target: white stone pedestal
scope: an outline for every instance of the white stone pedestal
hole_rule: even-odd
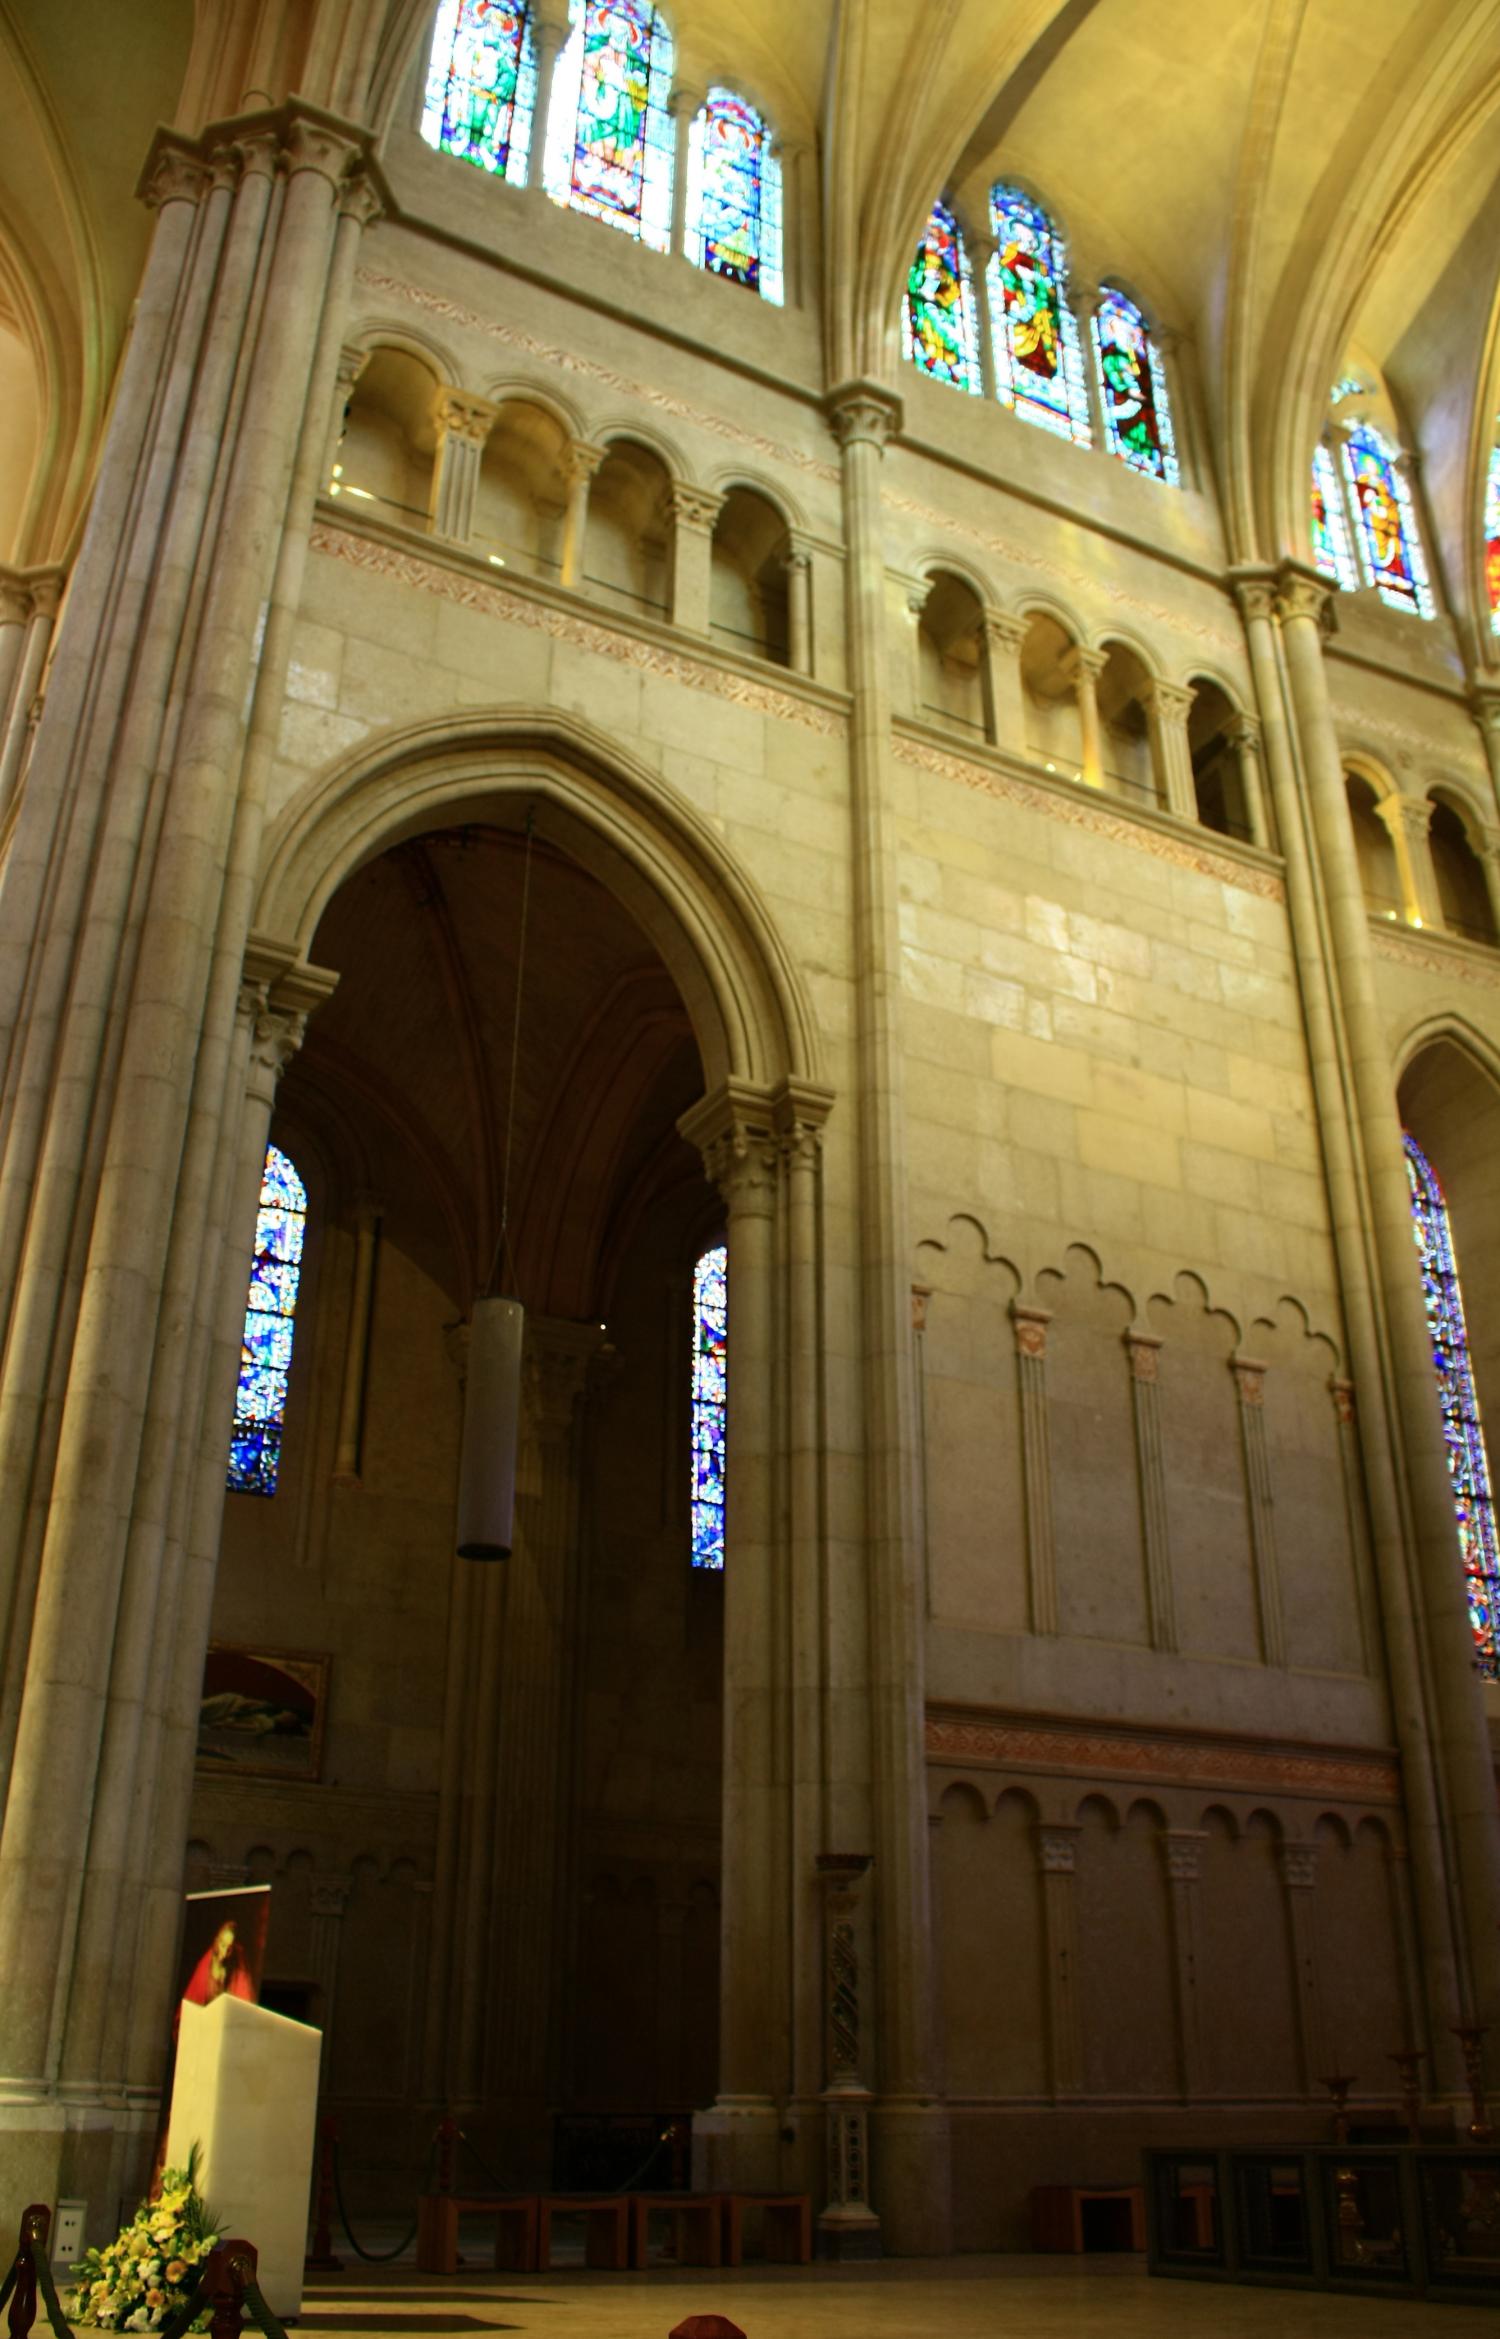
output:
[[[258,2282],[270,2308],[280,2319],[300,2312],[314,2141],[321,2032],[226,1994],[205,2008],[183,2003],[167,2148],[168,2166],[184,2167],[195,2143],[200,2149],[199,2186],[222,2235],[248,2240],[258,2250]]]

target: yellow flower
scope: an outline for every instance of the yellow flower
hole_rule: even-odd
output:
[[[157,2308],[165,2304],[165,2294],[160,2288],[151,2288],[145,2293],[146,2303],[149,2308]]]
[[[168,2262],[165,2269],[165,2278],[170,2283],[176,2283],[180,2282],[186,2270],[185,2262],[181,2257],[175,2257]]]

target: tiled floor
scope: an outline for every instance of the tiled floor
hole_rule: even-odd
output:
[[[530,2339],[663,2339],[693,2311],[727,2314],[752,2339],[1112,2339],[1480,2339],[1495,2339],[1496,2310],[1149,2279],[1137,2258],[1071,2260],[1009,2256],[812,2268],[749,2267],[732,2273],[676,2270],[625,2275],[560,2272],[534,2277],[463,2272],[445,2281],[398,2269],[355,2268],[310,2280],[300,2330],[311,2339],[477,2339],[489,2331],[528,2334]]]

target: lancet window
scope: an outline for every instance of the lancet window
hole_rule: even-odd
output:
[[[1134,469],[1173,486],[1180,484],[1164,369],[1159,349],[1140,309],[1118,287],[1104,286],[1093,317],[1093,337],[1108,450]]]
[[[283,1436],[295,1314],[306,1225],[307,1196],[302,1182],[290,1159],[274,1145],[267,1149],[256,1227],[227,1479],[229,1491],[270,1496],[276,1491]]]
[[[1314,561],[1317,569],[1342,589],[1354,591],[1359,583],[1340,486],[1331,453],[1321,440],[1315,448],[1312,471],[1311,510]]]
[[[668,111],[673,61],[673,41],[663,17],[647,0],[571,0],[572,30],[556,65],[546,142],[545,186],[556,201],[604,220],[662,253],[670,250],[674,153],[673,127]]]
[[[782,254],[782,175],[767,123],[749,103],[725,88],[713,88],[690,128],[686,216],[688,258],[707,271],[748,287],[779,306],[784,298]]]
[[[443,0],[435,20],[421,128],[427,143],[519,185],[526,181],[536,97],[537,67],[530,0]]]
[[[1356,536],[1363,578],[1389,605],[1430,618],[1433,606],[1409,485],[1395,450],[1374,424],[1359,420],[1348,431],[1343,440],[1343,461],[1357,522]]]
[[[725,1456],[727,1409],[727,1249],[722,1242],[705,1250],[696,1263],[693,1282],[691,1389],[691,1505],[692,1565],[717,1570],[724,1568]]]
[[[934,206],[909,272],[903,311],[905,355],[931,378],[979,395],[983,393],[977,314],[970,262],[956,218],[946,203],[940,200]]]
[[[1484,552],[1485,586],[1492,630],[1500,635],[1500,442],[1491,449],[1487,474],[1484,513]]]
[[[991,190],[991,219],[997,247],[988,272],[998,397],[1024,418],[1086,446],[1091,440],[1087,393],[1077,326],[1068,300],[1066,247],[1063,238],[1046,211],[1018,187],[1001,182]]]
[[[1418,1249],[1472,1631],[1480,1670],[1490,1679],[1500,1678],[1496,1633],[1500,1586],[1500,1555],[1489,1466],[1469,1350],[1461,1288],[1446,1202],[1437,1174],[1410,1133],[1404,1135],[1415,1239]]]

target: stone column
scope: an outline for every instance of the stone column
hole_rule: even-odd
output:
[[[374,1198],[365,1194],[357,1200],[355,1214],[355,1249],[332,1479],[337,1486],[352,1487],[359,1485],[370,1323],[373,1298],[381,1208]]]
[[[360,375],[368,361],[369,352],[363,348],[347,347],[340,350],[330,408],[326,451],[319,481],[319,492],[336,496],[340,491],[339,479],[336,475],[350,407]]]
[[[1200,2015],[1197,1965],[1201,1850],[1206,1837],[1201,1831],[1166,1830],[1163,1845],[1168,1881],[1182,2096],[1188,2102],[1206,2093],[1206,2075]]]
[[[1077,1955],[1075,1890],[1077,1823],[1039,1825],[1037,1833],[1038,1857],[1043,1886],[1050,2091],[1054,2100],[1076,2096],[1082,2091],[1083,2070],[1080,2010],[1077,1994]]]
[[[1076,644],[1066,653],[1062,663],[1062,672],[1073,684],[1081,734],[1082,757],[1080,777],[1089,786],[1102,790],[1105,784],[1102,730],[1097,697],[1097,682],[1107,662],[1106,654]]]
[[[786,1687],[778,1627],[783,1598],[774,1490],[777,1413],[775,1279],[778,1155],[771,1100],[735,1083],[708,1098],[679,1124],[689,1142],[697,1145],[726,1205],[729,1306],[727,1382],[720,2084],[715,2107],[695,2123],[695,2157],[702,2153],[706,2189],[771,2189],[777,2181],[779,2113],[788,2070],[790,1883],[784,1864],[787,1826],[779,1727]]]
[[[783,185],[783,263],[787,306],[806,307],[815,295],[815,285],[810,282],[809,253],[818,251],[818,239],[809,224],[817,219],[815,190],[809,187],[809,176],[815,165],[815,150],[810,143],[774,138],[772,151],[781,162]]]
[[[1025,751],[1025,716],[1020,658],[1027,630],[1026,621],[994,608],[985,608],[981,623],[981,663],[986,733],[991,744],[1020,756]]]
[[[1293,1964],[1298,2027],[1299,2073],[1303,2093],[1311,2093],[1324,2072],[1350,2067],[1340,2060],[1357,2042],[1336,2037],[1331,2046],[1325,2037],[1319,1997],[1315,1938],[1310,1898],[1317,1881],[1318,1849],[1316,1841],[1286,1839],[1279,1844],[1279,1862],[1285,1894]],[[1324,2061],[1332,2050],[1334,2062]]]
[[[556,63],[570,31],[567,0],[540,0],[533,12],[532,32],[537,54],[537,80],[527,184],[539,199],[545,198],[544,166],[548,140]]]
[[[1286,1660],[1274,1518],[1274,1497],[1264,1422],[1264,1364],[1236,1356],[1231,1362],[1238,1403],[1262,1659],[1267,1665],[1282,1666]]]
[[[1500,829],[1488,827],[1474,840],[1474,848],[1483,870],[1491,919],[1496,936],[1500,938]]]
[[[1154,679],[1144,694],[1153,763],[1159,798],[1168,810],[1183,820],[1198,820],[1187,723],[1194,695],[1192,690]]]
[[[352,1887],[350,1878],[338,1872],[314,1873],[310,1881],[310,1977],[317,1984],[319,1999],[315,2019],[322,2036],[320,2094],[330,2089],[332,2070],[331,2046],[335,2022],[339,1958],[342,1924]]]
[[[1261,726],[1253,716],[1241,712],[1234,715],[1225,734],[1237,759],[1243,800],[1253,843],[1269,849],[1271,842],[1261,770]]]
[[[899,893],[891,808],[898,780],[891,766],[891,718],[881,486],[884,445],[900,424],[901,405],[884,386],[851,382],[831,393],[827,414],[842,451],[848,653],[855,999],[856,1133],[865,1569],[868,1603],[876,1922],[881,1962],[876,1981],[879,2099],[874,2117],[877,2191],[888,2247],[901,2252],[943,2252],[952,2245],[947,2119],[937,2099],[924,1748],[925,1713],[917,1424],[910,1330],[910,1239],[906,1214],[905,1123],[899,1001],[888,972],[899,963]]]
[[[861,1999],[861,1887],[871,1862],[867,1854],[818,1854],[817,1867],[824,1897],[824,1938],[826,2083],[823,2092],[826,2144],[826,2203],[817,2220],[819,2255],[836,2259],[871,2258],[881,2254],[880,2223],[869,2204],[869,2111],[873,2096],[866,2082]]]
[[[671,623],[681,629],[707,636],[710,630],[711,552],[713,530],[724,497],[675,481],[669,494],[673,525],[672,552]]]
[[[59,568],[25,571],[26,609],[24,632],[15,656],[9,705],[0,704],[4,718],[0,738],[0,821],[5,817],[23,770],[27,747],[41,710],[38,696],[66,574]]]
[[[1353,1103],[1358,1116],[1399,1422],[1396,1458],[1405,1482],[1415,1536],[1415,1584],[1423,1612],[1433,1720],[1465,1931],[1459,1947],[1466,2020],[1500,2021],[1500,1824],[1480,1685],[1476,1674],[1439,1405],[1410,1215],[1410,1203],[1389,1045],[1374,979],[1370,932],[1345,795],[1343,769],[1323,664],[1320,622],[1329,587],[1312,572],[1288,563],[1282,572],[1278,609],[1347,1038]],[[1368,1393],[1378,1375],[1356,1368],[1361,1390]]]
[[[793,536],[783,559],[787,590],[789,664],[793,671],[810,676],[814,673],[811,590],[812,554],[807,544]]]
[[[457,543],[467,543],[473,533],[473,520],[483,451],[499,410],[491,402],[447,389],[440,391],[433,410],[437,442],[431,505],[431,526],[435,533]]]
[[[578,591],[582,583],[589,493],[592,481],[606,458],[606,450],[575,439],[569,446],[566,461],[568,492],[560,566],[560,583],[567,588]]]
[[[694,120],[706,101],[704,94],[686,85],[680,84],[672,89],[668,99],[668,111],[674,124],[674,168],[671,225],[671,253],[684,258],[687,252],[688,223],[687,210],[691,129]]]
[[[1045,1365],[1047,1328],[1052,1311],[1011,1301],[1016,1353],[1022,1435],[1022,1455],[1028,1567],[1028,1613],[1030,1630],[1037,1635],[1053,1635],[1058,1630],[1050,1446]]]
[[[1500,808],[1500,683],[1493,680],[1479,680],[1471,686],[1469,703],[1482,739],[1497,804]]]
[[[1124,1335],[1131,1373],[1133,1416],[1146,1574],[1147,1609],[1152,1647],[1173,1652],[1178,1647],[1160,1411],[1158,1365],[1161,1337],[1130,1328]]]
[[[0,565],[0,739],[11,700],[12,688],[21,656],[30,610],[30,599],[25,573]]]
[[[998,395],[998,374],[994,343],[993,316],[989,296],[988,270],[998,247],[994,235],[987,231],[967,239],[971,264],[976,313],[982,394],[987,401]]]

